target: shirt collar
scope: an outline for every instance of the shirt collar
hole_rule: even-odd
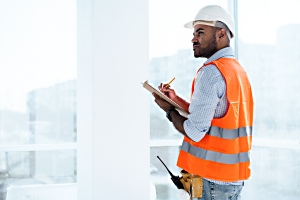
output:
[[[208,58],[204,64],[214,61],[220,58],[225,57],[229,58],[234,57],[233,49],[230,47],[226,47],[221,49],[215,53],[210,57]]]

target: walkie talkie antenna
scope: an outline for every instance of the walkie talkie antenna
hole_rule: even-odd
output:
[[[179,180],[182,179],[178,176],[174,176],[167,167],[164,163],[159,157],[158,155],[157,157],[165,167],[169,173],[171,177],[171,179],[175,185],[178,189],[184,189],[183,183]]]
[[[162,163],[165,167],[169,173],[171,177],[175,177],[174,176],[167,167],[164,163],[160,158],[158,155],[157,157]]]

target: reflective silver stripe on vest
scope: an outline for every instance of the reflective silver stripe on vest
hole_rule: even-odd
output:
[[[205,160],[213,161],[225,164],[236,164],[240,162],[246,162],[250,161],[250,156],[249,152],[244,152],[236,154],[226,154],[209,150],[205,150],[201,148],[193,146],[187,142],[183,141],[183,143],[180,149],[194,156],[202,159]]]
[[[235,139],[239,137],[251,136],[252,134],[252,127],[242,127],[235,129],[224,129],[219,127],[213,126],[211,126],[209,131],[208,132],[209,135],[225,139]]]

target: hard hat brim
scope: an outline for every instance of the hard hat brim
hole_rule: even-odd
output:
[[[191,21],[185,24],[184,23],[184,27],[189,29],[193,29],[193,21]]]
[[[184,27],[186,28],[193,29],[194,25],[199,24],[210,26],[214,27],[216,23],[215,21],[210,21],[198,20],[196,21],[191,21],[185,24]]]

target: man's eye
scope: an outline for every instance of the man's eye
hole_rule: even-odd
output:
[[[195,33],[197,34],[193,33],[193,36],[198,35],[196,36],[201,36],[199,35],[203,34],[203,32],[197,32]]]

